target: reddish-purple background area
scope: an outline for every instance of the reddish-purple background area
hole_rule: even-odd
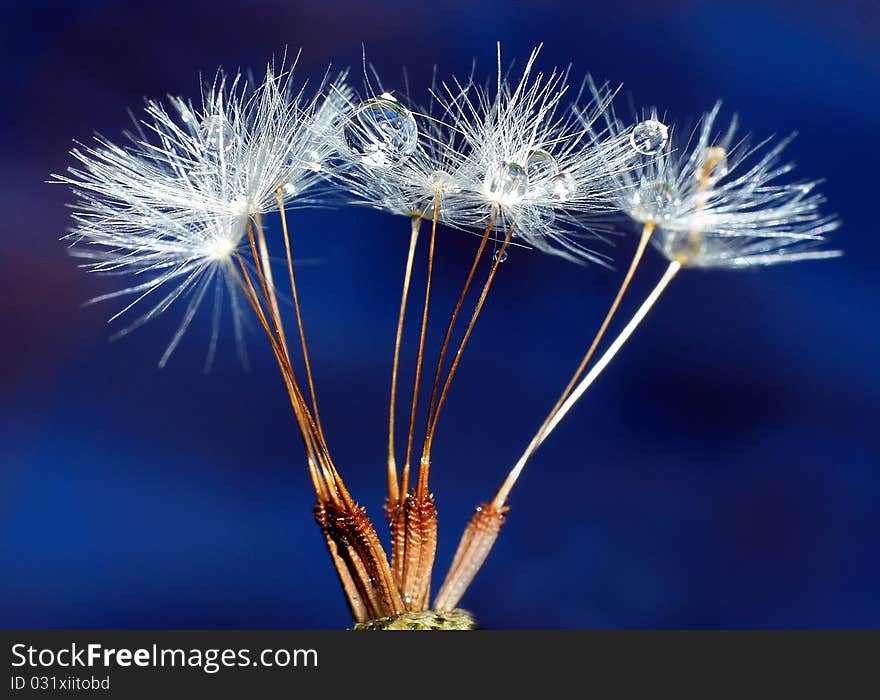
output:
[[[575,71],[622,83],[638,105],[656,104],[677,119],[690,120],[720,97],[757,136],[800,131],[790,150],[801,177],[826,177],[824,191],[845,222],[835,241],[848,252],[844,259],[752,272],[683,274],[614,364],[536,457],[513,495],[509,523],[464,603],[487,627],[880,627],[880,509],[880,318],[877,166],[880,161],[880,16],[875,2],[580,2],[280,2],[33,2],[7,8],[3,20],[0,131],[0,626],[11,628],[340,628],[348,623],[347,611],[311,513],[313,498],[281,383],[257,328],[248,334],[253,370],[240,369],[227,331],[214,373],[201,373],[211,319],[203,312],[165,371],[155,365],[180,316],[173,311],[116,344],[105,321],[120,305],[81,306],[118,282],[81,272],[58,240],[68,225],[66,188],[43,182],[69,165],[68,148],[96,131],[116,138],[144,96],[197,95],[199,72],[259,66],[285,46],[304,49],[297,75],[317,79],[328,63],[358,66],[362,43],[391,88],[405,63],[413,86],[427,85],[435,62],[444,74],[491,73],[498,38],[507,57],[522,60],[535,43],[545,40],[542,67],[573,62]],[[433,475],[440,516],[439,581],[473,505],[491,495],[566,380],[612,296],[620,275],[516,249],[505,264],[466,356],[437,436]],[[408,222],[363,209],[297,212],[291,219],[301,266],[301,292],[323,412],[334,455],[355,495],[382,520],[386,390]],[[434,348],[476,239],[444,230],[438,242]],[[639,274],[627,310],[659,274],[663,264],[653,255]],[[630,235],[616,247],[619,261],[633,251]],[[412,333],[403,377],[411,377]]]

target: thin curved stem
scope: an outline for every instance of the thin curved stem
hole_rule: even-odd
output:
[[[407,494],[411,463],[411,457],[420,381],[423,361],[429,311],[434,255],[439,209],[439,195],[434,200],[431,235],[429,246],[425,294],[415,376],[413,388],[405,461],[401,481],[400,494]]]
[[[655,227],[654,223],[648,223],[643,226],[643,231],[627,272],[615,297],[601,325],[582,360],[562,394],[538,432],[542,433],[551,417],[559,408],[570,393],[585,370],[593,356],[606,331],[617,311],[622,300],[642,259]]]
[[[278,334],[281,345],[289,358],[289,353],[286,337],[281,319],[280,310],[271,265],[270,257],[261,215],[257,213],[253,218],[256,230],[256,237],[260,258],[260,270],[265,277],[267,290],[269,295],[267,301],[270,311],[278,321]]]
[[[400,497],[395,454],[395,422],[396,396],[400,350],[413,264],[421,222],[421,216],[413,216],[412,220],[411,233],[408,254],[406,262],[399,314],[394,347],[390,393],[389,406],[388,451],[388,495],[389,503],[396,503]]]
[[[265,332],[276,356],[306,448],[309,470],[318,500],[316,515],[353,614],[357,619],[398,614],[404,607],[379,539],[363,508],[359,507],[351,496],[333,463],[320,429],[296,381],[284,338],[283,327],[271,278],[267,275],[268,253],[259,223],[260,252],[248,221],[248,236],[258,279],[269,319],[240,253],[235,254],[241,273],[239,281]],[[292,264],[290,264],[291,282],[295,292]],[[300,320],[300,332],[305,354],[305,343]],[[288,240],[288,261],[292,260]]]
[[[320,418],[314,383],[305,335],[293,265],[291,247],[281,187],[276,192],[280,213],[289,276],[301,345],[314,418],[318,431],[318,435],[322,443],[326,444]]]
[[[318,450],[323,447],[315,442],[314,425],[294,376],[289,357],[271,328],[258,297],[256,290],[240,254],[236,252],[236,258],[240,269],[240,273],[231,265],[232,271],[242,289],[245,296],[255,313],[268,338],[282,375],[305,447],[310,472],[320,501],[326,502],[329,498],[326,464],[329,455]],[[320,462],[324,477],[318,471],[317,462]]]
[[[425,428],[429,428],[433,420],[439,391],[442,368],[457,318],[470,287],[494,226],[496,214],[494,211],[482,237],[463,287],[455,306],[448,325],[438,358],[429,407],[428,420]]]
[[[429,425],[420,463],[420,481],[424,472],[424,480],[427,481],[430,461],[430,452],[435,434],[440,413],[460,363],[463,352],[467,344],[476,322],[481,312],[494,279],[514,232],[515,224],[511,225],[498,251],[463,337],[460,343],[439,397],[432,421]]]
[[[642,259],[655,227],[654,223],[646,223],[629,267],[618,291],[605,317],[582,360],[558,399],[545,418],[527,447],[521,458],[524,462],[528,460],[542,442],[544,434],[550,422],[568,397],[585,371],[597,348],[618,309],[621,302]]]
[[[255,287],[248,273],[241,255],[236,253],[237,260],[246,286],[239,280],[251,305],[264,328],[275,355],[290,398],[293,409],[305,441],[310,469],[320,467],[319,475],[325,484],[326,495],[334,502],[338,502],[340,496],[344,501],[347,496],[341,481],[332,464],[328,448],[312,415],[296,379],[284,338],[281,317],[272,311],[278,308],[271,303],[273,297],[262,266],[251,226],[248,222],[248,236],[256,272],[269,314],[268,319],[264,312]]]
[[[681,268],[681,262],[673,261],[652,291],[628,323],[586,376],[576,386],[547,423],[545,430],[539,436],[537,447],[544,441],[615,356],[648,313]],[[505,504],[513,487],[534,450],[527,449],[510,472],[492,502],[492,506],[499,509]]]

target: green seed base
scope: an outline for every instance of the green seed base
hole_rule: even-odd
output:
[[[355,624],[351,629],[357,631],[402,630],[438,630],[443,631],[466,630],[472,630],[476,628],[475,618],[469,612],[459,609],[450,611],[423,611],[405,612],[398,616],[392,617],[387,617]]]

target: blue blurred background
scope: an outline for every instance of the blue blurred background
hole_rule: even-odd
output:
[[[880,627],[880,446],[880,337],[876,171],[880,152],[880,10],[874,0],[815,2],[789,0],[470,3],[343,1],[33,2],[7,6],[2,39],[0,330],[0,626],[12,628],[342,628],[350,619],[311,511],[313,497],[282,386],[262,336],[250,332],[251,371],[241,369],[227,332],[213,373],[202,373],[210,320],[204,312],[164,371],[155,366],[180,317],[174,312],[113,344],[106,321],[119,305],[81,306],[115,284],[79,270],[58,239],[68,226],[67,190],[43,182],[69,165],[68,147],[97,131],[116,138],[144,96],[197,95],[199,71],[260,66],[283,46],[304,47],[298,75],[318,77],[328,64],[358,66],[362,43],[391,88],[405,63],[414,86],[427,84],[435,61],[443,74],[491,73],[498,38],[508,59],[524,59],[533,45],[544,40],[541,67],[573,63],[575,72],[623,83],[637,105],[655,104],[679,120],[693,119],[720,97],[757,136],[800,131],[790,150],[801,177],[827,178],[824,190],[845,223],[835,240],[848,254],[840,260],[757,271],[683,274],[622,354],[536,457],[514,493],[509,523],[464,603],[489,628],[739,628]],[[492,493],[561,389],[608,305],[621,275],[516,249],[506,262],[462,366],[437,436],[433,476],[440,513],[439,581],[472,508]],[[351,489],[382,525],[386,389],[408,223],[379,213],[346,209],[294,214],[305,314],[328,439]],[[477,239],[446,231],[438,242],[434,349]],[[654,255],[643,267],[627,310],[659,275],[662,265]],[[626,261],[635,241],[628,235],[614,253]],[[412,376],[413,331],[403,377]]]

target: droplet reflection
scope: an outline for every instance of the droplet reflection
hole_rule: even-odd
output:
[[[643,155],[654,155],[660,152],[664,147],[668,141],[669,131],[667,126],[661,122],[655,119],[648,119],[637,124],[633,129],[630,135],[630,142],[634,150]]]
[[[395,166],[415,151],[418,140],[418,129],[415,119],[410,111],[387,92],[381,96],[364,102],[358,107],[345,123],[343,131],[346,144],[351,153],[360,158],[362,163],[369,167],[387,168]]]

